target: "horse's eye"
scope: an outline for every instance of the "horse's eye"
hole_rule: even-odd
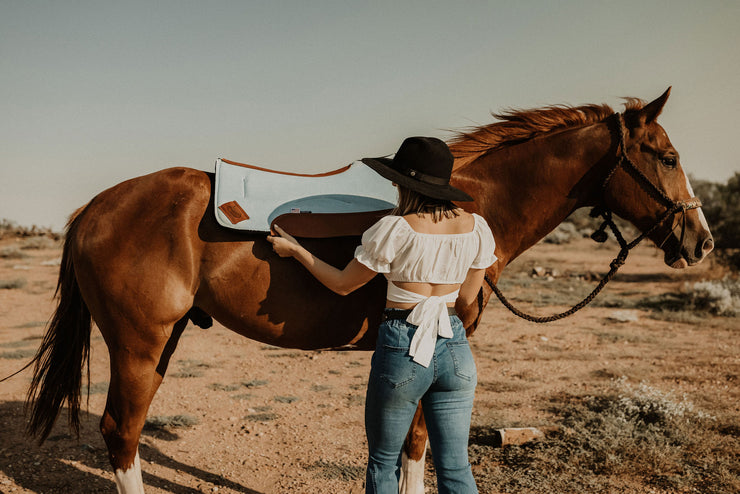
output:
[[[661,159],[662,164],[670,168],[675,168],[677,165],[677,161],[676,157],[672,156],[666,156]]]

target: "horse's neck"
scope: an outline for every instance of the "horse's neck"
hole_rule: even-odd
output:
[[[453,180],[454,184],[475,192],[476,199],[475,208],[488,222],[494,233],[497,245],[497,254],[503,266],[539,241],[576,209],[594,204],[599,198],[599,180],[603,179],[614,158],[610,150],[612,145],[609,131],[605,123],[565,131],[494,151],[459,170]]]

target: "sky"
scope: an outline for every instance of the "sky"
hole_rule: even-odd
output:
[[[0,0],[0,219],[61,230],[68,216],[98,193],[126,179],[176,165],[211,171],[217,157],[283,170],[314,173],[336,169],[360,158],[394,153],[404,137],[412,135],[451,136],[449,131],[492,122],[491,112],[559,104],[607,103],[620,110],[625,95],[652,100],[672,85],[671,96],[659,120],[680,153],[683,168],[695,178],[723,182],[740,170],[740,157],[734,148],[740,123],[740,3],[736,0],[511,1],[298,0],[250,1],[76,1]]]

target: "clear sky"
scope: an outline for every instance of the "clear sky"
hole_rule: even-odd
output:
[[[559,104],[608,103],[620,109],[622,95],[652,100],[670,86],[674,89],[660,120],[681,155],[684,168],[695,177],[723,182],[740,168],[740,158],[735,150],[740,122],[740,4],[737,0],[509,1],[306,1],[302,0],[248,1],[75,1],[0,0],[0,216],[27,225],[62,227],[68,215],[100,191],[126,179],[178,164],[210,171],[217,156],[284,170],[315,172],[337,168],[362,157],[393,153],[406,135],[450,136],[445,130],[492,122],[491,111]]]

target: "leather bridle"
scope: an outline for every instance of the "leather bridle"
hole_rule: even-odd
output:
[[[604,242],[607,238],[606,228],[609,227],[620,245],[620,250],[618,254],[610,264],[610,269],[591,293],[579,303],[566,311],[549,316],[536,316],[524,313],[512,305],[501,292],[489,276],[485,274],[485,280],[502,303],[514,314],[529,321],[541,323],[550,322],[564,318],[576,312],[590,303],[613,277],[621,266],[625,263],[630,251],[644,239],[653,233],[664,223],[678,213],[682,213],[682,226],[680,243],[683,243],[686,224],[686,211],[699,208],[702,204],[698,198],[694,197],[687,201],[675,201],[671,199],[646,176],[634,163],[627,154],[625,140],[625,125],[623,116],[619,113],[612,115],[616,121],[617,133],[617,146],[616,150],[617,158],[614,165],[607,174],[601,185],[601,204],[591,209],[591,217],[602,217],[602,224],[591,236],[596,242]],[[630,242],[626,241],[613,220],[611,211],[606,205],[605,197],[607,188],[616,171],[621,168],[630,176],[656,201],[666,208],[665,212],[660,215],[650,227]],[[482,288],[478,295],[479,318],[483,309],[483,295]]]

